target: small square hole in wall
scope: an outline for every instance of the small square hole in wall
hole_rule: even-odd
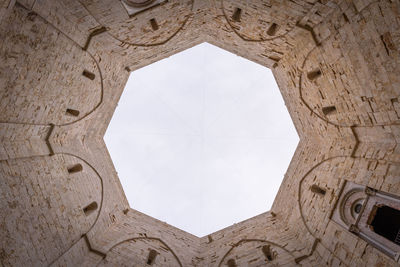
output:
[[[274,200],[299,140],[298,136],[276,83],[271,70],[207,43],[203,43],[185,51],[132,72],[105,136],[105,140],[131,208],[135,209],[198,236],[203,236],[269,210]]]

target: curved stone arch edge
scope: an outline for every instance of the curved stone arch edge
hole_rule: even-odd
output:
[[[178,263],[180,267],[184,267],[183,266],[179,258],[172,248],[165,242],[161,239],[156,237],[139,237],[134,234],[131,234],[132,237],[126,238],[121,241],[118,241],[108,249],[105,255],[113,249],[122,244],[126,242],[138,240],[153,240],[158,241],[166,247],[172,254]],[[104,257],[102,260],[99,264],[106,259],[106,256],[104,256]]]
[[[106,26],[99,22],[97,19],[82,2],[81,0],[77,0],[93,19],[98,23],[100,27],[104,28],[106,33],[112,38],[117,41],[122,45],[120,46],[129,45],[127,46],[145,47],[149,47],[160,46],[165,44],[175,37],[182,30],[183,30],[186,25],[193,16],[194,12],[193,11],[194,5],[194,1],[196,0],[191,0],[191,4],[190,13],[181,25],[178,30],[173,33],[166,39],[160,42],[153,43],[149,44],[145,44],[137,43],[127,42],[118,38],[112,34],[108,31]],[[156,5],[158,6],[154,6],[154,7],[158,7],[161,5]]]
[[[104,186],[103,179],[99,173],[91,163],[79,156],[69,153],[58,152],[53,154],[54,155],[66,155],[78,159],[82,162],[83,162],[93,170],[96,174],[100,182],[101,190],[101,199],[98,211],[97,212],[96,217],[93,223],[89,228],[82,236],[87,236],[87,235],[94,227],[97,223],[101,214],[102,208],[103,208],[104,192]],[[52,265],[60,258],[79,242],[82,239],[80,238],[74,242],[63,252],[57,257],[48,264],[48,267]],[[50,157],[53,155],[39,155],[35,156],[21,157],[3,160],[0,160],[0,162],[4,162],[10,160],[18,160],[34,158],[43,158]]]
[[[81,49],[88,54],[95,64],[97,68],[99,74],[100,84],[100,99],[98,103],[88,112],[79,118],[73,121],[64,123],[37,123],[18,121],[0,121],[0,123],[20,124],[36,126],[53,126],[51,125],[60,126],[66,126],[71,125],[84,119],[88,117],[92,114],[103,104],[104,92],[104,88],[103,75],[99,63],[94,56],[89,52],[83,49],[83,47],[70,37],[62,31],[39,14],[27,8],[23,5],[18,2],[17,1],[14,7],[19,7],[29,12],[32,12],[46,24],[53,28],[56,31],[61,34],[67,39],[75,46]]]
[[[375,159],[371,158],[371,159],[360,157],[356,157],[350,155],[346,156],[334,156],[323,160],[319,162],[309,169],[301,178],[298,185],[297,203],[300,213],[301,219],[309,234],[319,243],[333,255],[338,258],[335,253],[328,248],[320,238],[316,236],[314,232],[311,230],[309,225],[308,225],[304,215],[301,203],[302,185],[304,181],[308,176],[310,174],[319,167],[328,162],[337,159],[341,158],[345,159],[350,158],[356,160],[368,160],[384,162],[387,164],[390,164],[400,166],[400,162],[389,161],[387,160]],[[335,203],[329,212],[329,217],[331,217],[334,210],[338,204],[338,198]],[[345,185],[347,180],[340,178],[338,179],[343,180],[339,189],[341,193]],[[342,262],[347,266],[349,265]]]
[[[296,26],[296,25],[292,27],[287,31],[283,34],[275,36],[270,38],[264,39],[253,39],[247,38],[243,36],[237,31],[228,18],[227,14],[226,13],[226,9],[224,4],[224,0],[221,0],[221,10],[222,8],[223,15],[227,23],[231,29],[238,37],[244,41],[251,42],[263,42],[272,41],[279,38],[282,38],[292,31]]]
[[[317,42],[315,41],[313,31],[311,28],[309,31],[313,38],[315,42],[315,46],[308,52],[303,61],[301,65],[301,70],[299,76],[298,88],[299,92],[300,101],[305,105],[307,109],[319,119],[323,121],[328,124],[338,127],[346,128],[357,127],[364,127],[385,126],[389,126],[400,125],[400,122],[396,123],[384,123],[369,125],[362,124],[358,125],[350,124],[344,124],[333,121],[323,116],[314,110],[309,104],[303,97],[303,82],[305,74],[304,68],[310,57],[313,52],[321,47],[325,42],[329,41],[332,36],[336,36],[340,29],[336,29],[336,32],[333,34],[331,34],[324,39]],[[357,13],[360,13],[374,4],[381,2],[381,0],[375,0],[367,5]],[[335,5],[343,11],[340,6],[335,3]],[[320,24],[316,25],[317,26]]]
[[[263,242],[269,244],[273,246],[278,247],[283,250],[289,254],[294,258],[295,258],[293,254],[288,250],[282,246],[278,244],[267,240],[261,239],[241,239],[236,243],[232,245],[231,246],[231,247],[224,255],[221,259],[218,265],[218,267],[221,267],[223,262],[233,249],[243,243],[254,242]]]

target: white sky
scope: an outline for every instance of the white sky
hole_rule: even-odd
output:
[[[133,72],[130,77],[105,136],[105,140],[131,207],[144,213],[201,237],[264,212],[270,209],[299,140],[271,71],[266,68],[207,43],[195,47]]]

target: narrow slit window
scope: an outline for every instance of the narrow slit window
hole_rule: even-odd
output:
[[[313,70],[315,71],[308,72],[307,76],[309,80],[314,80],[318,78],[322,75],[322,73],[320,69],[316,69],[318,70]]]
[[[336,112],[336,107],[334,106],[327,106],[329,107],[324,107],[323,106],[322,111],[325,116],[335,114]]]
[[[361,212],[363,205],[361,203],[357,203],[355,206],[354,204],[353,211],[355,214],[359,214]]]
[[[67,109],[66,112],[67,114],[75,117],[78,117],[80,113],[78,110],[72,109]]]
[[[276,34],[279,27],[276,23],[272,23],[269,28],[268,27],[267,34],[270,36],[274,36]]]
[[[241,21],[241,17],[242,9],[240,8],[236,8],[232,16],[232,19],[237,22],[240,22]]]
[[[97,210],[98,207],[97,202],[93,202],[91,203],[87,206],[84,208],[83,209],[84,214],[87,216],[91,214],[96,210]]]
[[[266,245],[262,247],[262,252],[263,252],[265,256],[268,261],[273,261],[275,258],[274,254],[271,249],[270,246],[271,245]]]
[[[229,259],[227,262],[228,267],[237,267],[237,265],[234,259]]]
[[[68,169],[68,173],[72,174],[75,173],[80,172],[84,169],[83,168],[81,164],[75,164],[75,165],[69,168]]]
[[[389,240],[398,245],[400,245],[400,210],[398,210],[388,206],[375,206],[371,214],[374,216],[370,225],[372,226],[374,232],[379,235]]]
[[[147,261],[147,265],[152,265],[154,263],[157,256],[157,251],[152,249],[153,250],[150,250]]]
[[[318,194],[324,196],[326,194],[326,190],[323,189],[317,185],[315,185],[315,184],[311,186],[310,189],[313,193]]]
[[[95,74],[87,70],[84,70],[82,73],[82,75],[91,80],[94,80],[95,78]]]
[[[155,31],[159,29],[159,26],[156,20],[153,18],[154,19],[150,19],[150,23],[153,30]]]

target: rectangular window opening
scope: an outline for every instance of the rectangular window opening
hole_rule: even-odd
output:
[[[87,216],[91,214],[96,210],[97,210],[98,206],[97,202],[93,202],[91,203],[87,206],[84,208],[83,209],[84,214]]]
[[[157,251],[156,251],[152,249],[153,250],[150,250],[147,261],[147,265],[152,265],[155,261],[157,255]]]
[[[232,19],[237,22],[240,22],[241,18],[242,9],[240,8],[236,8],[232,16]]]
[[[75,117],[78,117],[80,113],[78,110],[72,109],[67,109],[66,112],[67,114]]]
[[[322,111],[325,116],[331,115],[336,113],[337,111],[335,106],[329,106],[328,107],[324,107],[323,106]]]
[[[310,80],[314,80],[318,78],[322,75],[322,73],[320,69],[318,69],[308,72],[307,77]]]
[[[263,252],[265,256],[268,261],[273,261],[275,257],[274,258],[274,254],[271,249],[269,245],[266,245],[262,247],[262,252]]]
[[[84,70],[82,73],[82,75],[91,80],[94,80],[95,78],[95,74],[87,70]]]
[[[270,36],[274,36],[276,33],[279,27],[276,23],[272,23],[268,30],[267,29],[267,34]]]
[[[237,265],[234,259],[229,259],[227,262],[228,267],[237,267]]]
[[[159,29],[159,26],[156,20],[153,18],[154,19],[150,19],[150,23],[153,30],[155,31]]]
[[[320,195],[323,196],[326,194],[326,190],[323,189],[317,185],[315,185],[315,184],[311,186],[310,189],[312,192]]]
[[[388,206],[385,205],[381,206],[375,206],[373,210],[374,216],[370,225],[372,226],[374,232],[379,235],[389,240],[398,245],[400,245],[400,210],[395,209]]]
[[[69,168],[68,169],[68,173],[70,173],[70,174],[79,172],[83,170],[83,168],[81,164],[77,164]]]

